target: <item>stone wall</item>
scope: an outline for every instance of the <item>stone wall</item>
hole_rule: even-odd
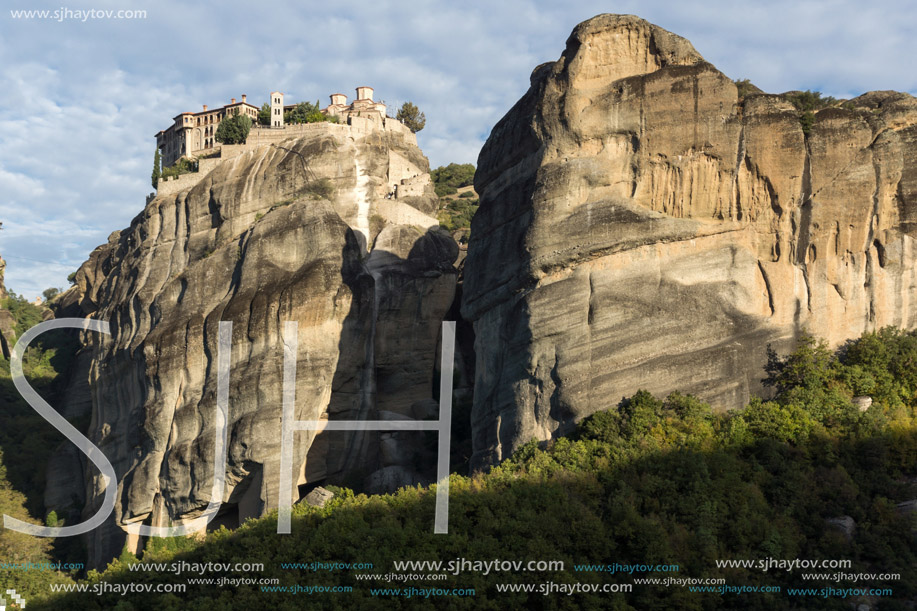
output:
[[[289,125],[282,128],[253,127],[245,144],[224,144],[213,150],[218,151],[219,156],[199,159],[199,171],[168,179],[160,179],[156,195],[160,196],[171,195],[193,187],[222,162],[265,146],[275,145],[293,139],[324,134],[349,135],[353,137],[363,137],[374,131],[390,132],[406,146],[416,147],[416,136],[400,122],[393,118],[350,117],[349,124],[323,122]],[[391,153],[389,159],[389,174],[392,178],[393,184],[399,184],[406,178],[411,178],[428,172],[398,153]],[[401,196],[413,195],[424,196],[423,186],[409,187],[409,193],[402,192]]]
[[[438,220],[430,216],[405,203],[395,200],[380,200],[375,203],[375,212],[387,222],[395,224],[416,226],[425,229],[425,230],[438,225]]]
[[[196,185],[205,174],[199,171],[185,174],[172,178],[161,178],[157,190],[157,196],[161,196],[173,194],[192,187]]]
[[[400,183],[396,186],[395,196],[398,198],[422,196],[428,193],[429,189],[432,189],[432,181],[428,173],[423,173],[410,178],[402,179]]]

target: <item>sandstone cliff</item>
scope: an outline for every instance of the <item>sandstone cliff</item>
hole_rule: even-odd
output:
[[[782,96],[761,94],[739,99],[735,83],[703,59],[688,41],[633,16],[602,15],[576,26],[560,59],[534,69],[530,89],[494,128],[480,155],[475,182],[482,203],[473,223],[465,274],[462,314],[475,322],[477,364],[473,414],[475,467],[497,462],[526,440],[561,435],[586,414],[612,407],[641,387],[660,394],[676,390],[693,393],[721,408],[741,407],[759,386],[767,343],[786,349],[803,329],[835,343],[885,325],[914,326],[917,321],[914,246],[917,210],[917,101],[906,93],[874,92],[818,113],[806,134],[798,111]]]
[[[77,272],[75,289],[62,301],[79,303],[84,313],[111,323],[111,336],[87,333],[63,411],[68,417],[92,416],[88,435],[112,461],[120,482],[114,519],[90,535],[90,563],[104,562],[120,551],[126,523],[166,525],[198,516],[210,501],[214,465],[217,329],[219,321],[233,322],[230,388],[227,484],[221,512],[214,524],[234,524],[278,506],[283,346],[281,335],[285,321],[298,321],[297,420],[411,418],[431,398],[441,321],[454,300],[457,246],[429,215],[436,205],[426,162],[411,133],[398,126],[360,129],[347,125],[318,124],[302,137],[251,150],[221,163],[192,188],[154,198],[128,228],[112,235]],[[302,433],[296,436],[294,486],[309,486],[320,481],[381,489],[428,480],[418,455],[423,445],[402,435],[401,444],[373,433]],[[103,491],[97,471],[84,475],[85,462],[68,443],[49,466],[48,509],[72,502],[87,516],[97,508]],[[402,179],[412,184],[409,197],[390,197]],[[81,490],[67,489],[68,476]]]

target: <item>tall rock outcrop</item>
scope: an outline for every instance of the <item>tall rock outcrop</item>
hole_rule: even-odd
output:
[[[917,322],[914,239],[917,223],[917,101],[906,93],[874,92],[816,113],[811,128],[804,130],[799,112],[783,96],[760,94],[739,98],[734,82],[705,61],[688,41],[634,16],[602,15],[576,26],[560,59],[534,69],[530,89],[494,128],[480,155],[475,182],[482,203],[473,221],[465,274],[462,315],[474,321],[477,361],[474,409],[474,465],[480,467],[503,459],[522,442],[562,434],[586,414],[614,407],[621,398],[643,387],[659,395],[676,390],[694,393],[721,409],[741,407],[759,387],[767,343],[786,350],[803,329],[834,343],[889,324],[913,328]]]
[[[4,299],[8,296],[7,292],[5,288],[4,279],[6,263],[1,256],[0,259],[0,299]]]
[[[441,321],[454,300],[457,246],[430,215],[436,204],[426,161],[410,132],[391,119],[384,126],[315,124],[296,138],[249,150],[218,165],[192,188],[154,198],[128,228],[115,234],[77,271],[75,293],[64,296],[93,318],[110,321],[111,336],[88,332],[64,413],[71,417],[91,414],[89,436],[113,463],[119,480],[118,502],[110,524],[90,534],[90,562],[95,565],[116,556],[125,540],[124,526],[132,522],[161,526],[194,518],[207,507],[213,482],[219,321],[232,321],[227,483],[220,514],[212,524],[234,524],[278,506],[284,322],[298,322],[298,354],[295,416],[296,420],[414,418],[413,404],[431,400]],[[391,440],[376,433],[305,433],[296,433],[294,487],[323,482],[386,487],[428,480],[414,459],[418,443],[403,443],[393,452]],[[51,494],[50,499],[75,498],[85,518],[97,509],[104,491],[95,469],[84,475],[75,467],[74,480],[86,490]],[[50,468],[49,481],[64,482],[61,470],[74,450],[66,445]],[[410,183],[407,197],[395,197],[396,186]]]
[[[0,303],[0,356],[6,359],[10,359],[10,354],[14,337],[14,320],[11,312],[3,308]],[[0,256],[0,300],[6,299],[8,294],[4,284],[4,278],[6,263]]]

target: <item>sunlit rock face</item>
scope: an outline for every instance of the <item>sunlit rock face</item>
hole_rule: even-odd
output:
[[[87,332],[64,412],[91,420],[88,435],[114,465],[119,481],[117,506],[109,524],[90,533],[90,564],[103,564],[122,550],[126,524],[175,525],[199,516],[210,502],[215,466],[217,368],[219,321],[232,322],[228,447],[223,507],[214,523],[234,524],[277,507],[279,497],[284,333],[285,322],[297,322],[296,420],[413,418],[412,405],[432,399],[441,323],[455,296],[457,244],[430,216],[437,206],[425,158],[408,130],[357,129],[347,125],[318,124],[310,133],[277,145],[259,147],[221,162],[192,188],[154,198],[128,228],[114,234],[78,271],[75,288],[64,298],[88,316],[110,322],[111,336]],[[294,438],[293,502],[317,482],[346,484],[354,488],[411,484],[430,480],[419,433],[394,440],[374,432],[297,433]],[[48,481],[57,483],[50,504],[66,514],[70,498],[84,518],[96,511],[105,490],[97,472],[69,455],[77,453],[65,445],[50,464]]]
[[[561,435],[587,414],[609,408],[642,387],[660,395],[676,390],[696,394],[720,409],[741,407],[760,386],[767,343],[786,350],[804,329],[835,344],[886,324],[913,328],[917,322],[914,243],[917,214],[917,102],[907,94],[873,91],[838,107],[819,110],[806,134],[798,111],[782,96],[758,94],[739,99],[735,83],[704,60],[688,41],[634,16],[602,15],[576,26],[559,61],[536,67],[529,90],[493,129],[480,155],[475,184],[482,203],[473,223],[465,273],[463,316],[474,321],[477,360],[474,410],[474,466],[500,461],[526,440]]]

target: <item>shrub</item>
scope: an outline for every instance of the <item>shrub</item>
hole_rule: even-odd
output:
[[[458,229],[470,228],[471,221],[478,208],[478,200],[456,199],[448,202],[444,209],[439,212],[438,217],[441,227],[450,231],[454,231]]]
[[[738,97],[743,98],[752,94],[763,93],[762,90],[750,82],[750,80],[746,78],[747,79],[739,79],[734,81],[738,91]]]
[[[449,195],[455,194],[457,191],[456,187],[446,184],[434,184],[434,190],[437,196],[442,197]]]
[[[187,158],[182,157],[171,166],[162,170],[161,175],[163,179],[168,178],[173,178],[185,174],[197,171],[197,163]]]
[[[334,186],[330,179],[326,178],[323,178],[311,181],[304,186],[304,192],[316,199],[323,199],[330,200],[334,193]]]
[[[383,217],[377,214],[372,214],[369,219],[369,224],[371,237],[377,236],[381,232],[385,225],[385,221]]]
[[[829,96],[822,97],[822,92],[807,90],[802,92],[794,92],[788,93],[783,96],[786,99],[799,111],[813,111],[829,107],[835,105],[837,102],[836,98]]]

